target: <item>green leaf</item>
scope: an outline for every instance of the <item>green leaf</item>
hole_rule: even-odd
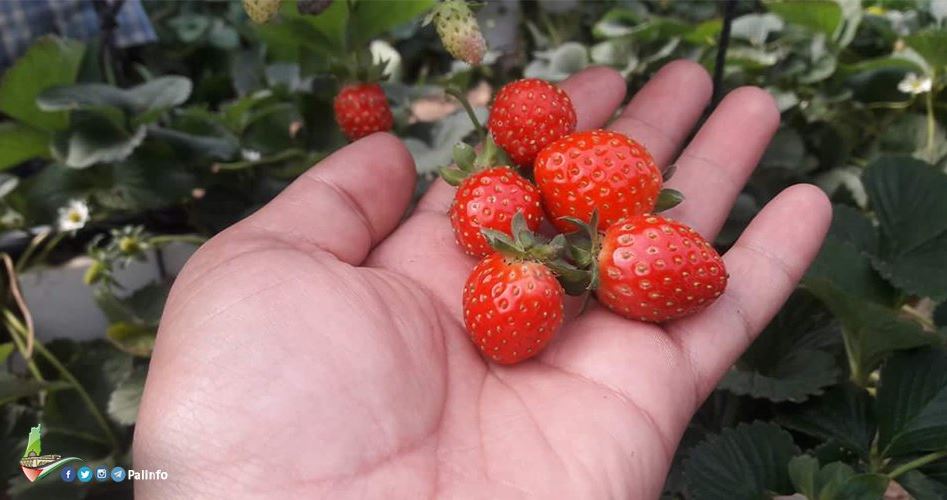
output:
[[[357,47],[386,32],[402,24],[410,22],[432,8],[435,4],[435,0],[403,0],[398,2],[359,2],[356,6],[350,29],[351,31],[353,45]],[[326,14],[328,10],[319,16]]]
[[[876,399],[879,428],[878,448],[886,458],[928,451],[947,450],[947,353],[941,349],[926,349],[893,355],[882,370]]]
[[[887,476],[879,474],[871,474],[867,473],[853,476],[843,484],[838,493],[834,498],[840,500],[882,500],[887,489],[890,480]]]
[[[53,391],[70,388],[70,384],[63,382],[43,382],[36,380],[26,380],[4,373],[0,375],[0,405],[4,405],[20,398],[33,395],[45,390],[48,391]]]
[[[147,132],[143,126],[132,132],[125,129],[118,118],[111,113],[81,111],[73,113],[72,124],[68,130],[58,132],[54,135],[52,147],[53,156],[59,161],[72,168],[86,168],[97,163],[119,161],[126,158],[141,144]]]
[[[768,1],[764,3],[769,10],[777,14],[789,23],[803,26],[811,30],[823,33],[830,38],[834,36],[842,19],[842,9],[836,2],[829,0],[808,0],[804,2],[794,1]]]
[[[50,135],[46,132],[17,122],[1,122],[0,127],[0,170],[14,166],[26,160],[38,157],[50,157],[49,147]]]
[[[14,344],[11,342],[6,342],[4,343],[0,343],[0,364],[4,364],[12,353],[14,352],[15,348]]]
[[[821,467],[817,459],[809,455],[802,455],[794,458],[789,462],[788,471],[797,492],[802,493],[806,498],[816,500],[840,500],[844,499],[857,500],[876,499],[880,500],[886,489],[889,479],[885,476],[877,474],[858,474],[847,464],[840,462],[834,462]]]
[[[917,500],[941,500],[947,497],[947,484],[928,476],[919,470],[915,469],[907,472],[897,477],[897,482]]]
[[[824,387],[834,384],[839,375],[834,356],[813,343],[821,341],[827,337],[839,338],[827,313],[813,298],[798,292],[789,301],[722,380],[719,387],[735,394],[768,399],[775,402],[787,401],[800,402],[807,400],[810,396],[821,394]]]
[[[177,106],[184,103],[190,95],[193,85],[188,78],[180,76],[162,76],[128,89],[122,89],[101,83],[87,83],[49,88],[37,97],[37,102],[41,109],[55,111],[115,107],[130,113],[144,113],[158,111]]]
[[[129,375],[126,379],[119,384],[112,393],[109,398],[107,409],[109,415],[113,420],[122,425],[133,425],[136,421],[147,373],[146,369],[142,367],[136,367]]]
[[[109,326],[106,331],[106,338],[119,349],[134,356],[145,357],[150,357],[155,344],[156,328],[149,326],[124,322],[119,322]]]
[[[193,134],[176,130],[158,127],[151,127],[148,132],[151,137],[169,144],[179,156],[184,156],[197,161],[204,159],[223,160],[230,160],[239,153],[239,146],[235,137],[231,136],[208,136]]]
[[[829,233],[838,241],[847,243],[859,251],[874,255],[878,250],[878,236],[877,231],[871,220],[860,211],[848,205],[836,204],[833,207],[833,218]]]
[[[867,391],[851,384],[844,384],[828,390],[820,397],[799,405],[780,407],[776,421],[785,427],[825,441],[834,441],[839,445],[858,454],[861,458],[867,460],[869,456],[871,443],[875,436],[876,424],[871,397]]]
[[[6,71],[0,84],[0,111],[15,119],[39,129],[50,131],[60,130],[67,125],[68,119],[66,113],[49,113],[41,111],[36,104],[36,96],[45,89],[74,82],[77,76],[85,47],[79,42],[48,36],[39,39],[11,68]]]
[[[723,430],[720,434],[711,436],[693,448],[684,466],[684,474],[690,496],[704,500],[767,499],[774,493],[787,494],[793,492],[786,464],[800,451],[793,442],[791,435],[776,425],[760,422],[741,424],[736,427]]]
[[[907,36],[904,39],[907,44],[917,52],[932,66],[939,68],[947,66],[947,38],[947,29],[937,29],[924,31]]]
[[[910,293],[932,297],[936,300],[947,298],[947,268],[944,264],[944,257],[947,253],[947,175],[919,160],[908,157],[885,156],[876,160],[869,165],[863,177],[866,191],[878,218],[883,239],[881,252],[873,262],[883,276],[898,287]]]
[[[804,285],[814,291],[816,295],[825,300],[824,295],[838,293],[851,296],[853,298],[883,304],[892,304],[894,295],[891,286],[881,278],[872,266],[870,258],[860,249],[849,243],[855,238],[870,239],[867,235],[854,236],[852,232],[864,230],[863,225],[859,228],[842,226],[852,222],[847,215],[834,218],[830,234],[825,240],[819,253],[803,279]],[[843,321],[857,319],[840,316]]]

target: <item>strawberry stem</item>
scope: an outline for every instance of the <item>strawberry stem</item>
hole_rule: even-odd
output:
[[[453,97],[459,101],[463,107],[477,132],[480,140],[483,141],[486,135],[486,131],[479,121],[471,105],[464,94],[460,90],[453,87],[445,87],[445,93]]]

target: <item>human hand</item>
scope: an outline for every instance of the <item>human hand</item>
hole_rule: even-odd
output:
[[[408,219],[401,221],[416,180],[410,155],[395,137],[378,133],[342,149],[303,175],[267,206],[208,242],[189,262],[176,281],[164,313],[136,429],[134,467],[169,471],[167,481],[135,482],[141,498],[211,497],[370,498],[657,498],[684,426],[723,374],[783,304],[819,248],[830,219],[830,205],[822,192],[811,186],[790,187],[768,204],[724,257],[731,278],[724,295],[701,314],[660,325],[628,321],[594,304],[580,318],[571,317],[542,354],[517,366],[505,367],[486,362],[466,336],[461,315],[461,290],[474,261],[455,244],[446,213],[454,190],[439,180]],[[639,92],[611,127],[645,144],[661,167],[676,159],[677,173],[668,184],[688,197],[667,215],[689,224],[711,241],[780,122],[773,98],[757,88],[740,88],[726,97],[679,156],[678,151],[710,99],[711,81],[700,65],[681,61],[667,65]],[[583,71],[561,84],[575,103],[580,130],[603,126],[624,97],[625,83],[614,71],[599,68]]]

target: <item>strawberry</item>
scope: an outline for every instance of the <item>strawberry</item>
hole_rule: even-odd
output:
[[[249,18],[254,22],[262,24],[267,22],[273,18],[277,14],[282,0],[243,0],[243,6]]]
[[[345,135],[353,141],[376,132],[391,130],[393,125],[393,117],[385,95],[380,85],[376,83],[355,83],[344,86],[334,100],[333,106],[336,120]]]
[[[476,65],[481,63],[486,52],[487,46],[474,14],[464,0],[447,0],[438,4],[431,13],[427,22],[433,20],[437,32],[444,46],[453,57],[472,65]]]
[[[537,185],[542,193],[544,205],[554,225],[562,232],[574,230],[573,224],[560,218],[568,216],[588,222],[593,211],[597,209],[599,216],[599,230],[603,230],[622,218],[654,211],[662,185],[661,172],[645,148],[623,134],[604,130],[593,130],[570,134],[546,146],[535,159],[534,174]]]
[[[463,294],[463,313],[465,325],[472,341],[487,356],[497,363],[512,364],[525,360],[539,353],[562,325],[564,291],[550,270],[539,262],[510,257],[497,252],[481,260],[468,277]]]
[[[576,113],[570,98],[563,90],[545,81],[537,79],[523,79],[507,84],[500,89],[495,98],[488,120],[487,127],[496,143],[507,152],[516,164],[526,167],[531,167],[538,152],[547,145],[574,131],[576,126]]]
[[[479,257],[489,255],[493,251],[482,233],[480,228],[488,228],[511,235],[511,222],[516,212],[523,212],[528,229],[536,232],[544,218],[543,210],[540,203],[540,196],[536,187],[509,167],[501,166],[480,171],[465,178],[459,186],[449,210],[450,220],[458,243],[468,255]]]
[[[682,223],[657,215],[644,214],[631,217],[610,226],[602,237],[596,265],[597,298],[610,309],[627,318],[651,322],[662,322],[692,314],[706,307],[722,294],[726,286],[728,277],[723,261],[714,248],[693,229]]]

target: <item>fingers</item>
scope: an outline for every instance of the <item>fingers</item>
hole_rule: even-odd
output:
[[[730,278],[725,293],[703,313],[666,324],[667,332],[679,346],[692,366],[700,402],[714,388],[718,380],[768,323],[791,293],[820,248],[831,219],[831,205],[824,193],[812,185],[796,185],[785,190],[767,205],[754,219],[737,242],[724,256]]]
[[[695,62],[679,60],[666,65],[654,75],[642,89],[634,96],[620,116],[613,122],[609,128],[627,135],[646,147],[662,171],[672,159],[692,130],[709,102],[712,94],[712,81],[704,68]]]
[[[569,95],[575,108],[577,117],[577,129],[582,130],[600,127],[606,123],[624,98],[626,90],[625,80],[614,70],[602,67],[592,67],[571,76],[558,85]],[[431,187],[419,204],[418,209],[446,212],[453,198],[454,188],[439,178]]]
[[[723,225],[734,201],[763,154],[769,142],[779,125],[780,114],[774,100],[767,92],[755,87],[745,87],[730,92],[707,120],[676,162],[677,170],[666,186],[681,191],[686,199],[678,206],[667,212],[667,216],[685,222],[693,227],[706,238],[712,240]]]
[[[354,265],[360,264],[373,246],[385,238],[397,225],[409,204],[414,187],[416,175],[412,158],[398,139],[389,134],[374,134],[341,149],[310,169],[288,187],[282,193],[239,225],[263,230],[275,237],[325,250],[341,260]]]

